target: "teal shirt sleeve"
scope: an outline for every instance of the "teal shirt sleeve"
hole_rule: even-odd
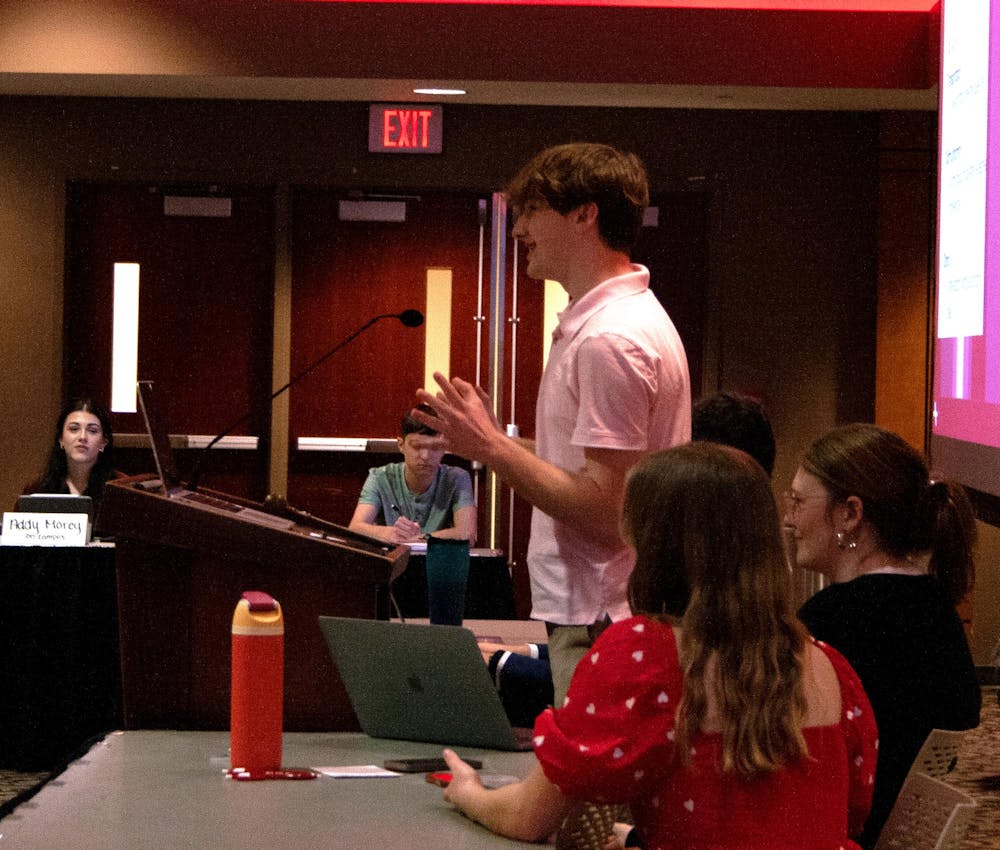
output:
[[[421,532],[432,533],[440,529],[453,527],[455,523],[454,514],[458,509],[476,505],[469,473],[461,467],[442,465],[439,470],[433,501],[429,508],[427,516],[421,524]]]
[[[465,469],[458,467],[448,467],[450,473],[454,475],[454,481],[455,493],[452,505],[452,510],[456,511],[462,508],[471,506],[475,506],[475,501],[471,478],[470,474]]]
[[[401,486],[403,463],[395,463],[371,469],[362,488],[357,503],[371,505],[377,508],[374,524],[391,524],[387,519],[392,512],[392,506],[398,503],[398,498],[394,494],[393,479],[400,479],[396,486]],[[392,515],[392,522],[396,521],[396,516]]]

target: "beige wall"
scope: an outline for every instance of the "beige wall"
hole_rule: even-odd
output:
[[[979,540],[977,551],[977,581],[973,596],[973,621],[971,639],[974,660],[980,665],[1000,664],[1000,528],[978,522]]]
[[[62,357],[63,183],[52,179],[58,169],[45,145],[38,145],[32,134],[19,135],[16,129],[3,121],[5,142],[0,149],[0,354],[0,407],[4,424],[0,431],[0,505],[7,509],[21,489],[39,470],[61,403]]]

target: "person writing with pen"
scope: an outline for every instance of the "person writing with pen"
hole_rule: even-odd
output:
[[[408,413],[402,418],[398,445],[404,460],[370,470],[349,525],[351,530],[395,544],[417,542],[429,534],[442,538],[465,539],[474,547],[477,533],[476,507],[470,475],[465,469],[440,463],[445,452],[444,438],[432,428],[418,421]],[[421,411],[434,417],[433,408],[421,404]]]

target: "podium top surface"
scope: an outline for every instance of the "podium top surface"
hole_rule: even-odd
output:
[[[144,475],[108,482],[103,499],[102,512],[105,531],[120,540],[136,540],[170,547],[223,553],[232,558],[253,561],[281,560],[288,563],[329,562],[332,557],[346,570],[352,566],[387,569],[386,581],[402,572],[409,558],[409,549],[401,545],[395,546],[357,533],[312,515],[289,508],[266,510],[263,504],[210,490],[180,491],[172,496],[164,494],[155,476]]]

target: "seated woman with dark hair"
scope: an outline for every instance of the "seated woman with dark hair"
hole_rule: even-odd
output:
[[[868,701],[852,669],[834,649],[812,642],[791,608],[790,581],[775,503],[765,471],[742,452],[710,443],[696,443],[653,454],[636,466],[627,480],[622,523],[624,536],[636,550],[637,562],[628,587],[634,617],[610,625],[577,667],[564,706],[544,711],[534,728],[537,765],[523,782],[487,791],[472,770],[449,749],[444,752],[454,777],[444,796],[467,815],[502,835],[538,841],[555,831],[576,801],[628,804],[648,847],[765,850],[856,848],[848,837],[859,832],[868,812],[876,760],[876,730]]]
[[[872,811],[860,841],[864,848],[873,848],[917,752],[933,728],[961,730],[979,725],[981,692],[966,637],[955,607],[972,586],[975,525],[968,500],[959,484],[931,480],[924,459],[899,436],[869,423],[839,427],[814,442],[805,455],[788,494],[784,523],[792,534],[796,566],[821,573],[834,582],[808,600],[799,613],[815,637],[836,647],[856,670],[871,701],[881,737]]]
[[[87,398],[73,400],[64,408],[56,421],[54,438],[45,470],[37,480],[24,489],[24,493],[42,493],[84,495],[93,498],[95,510],[95,531],[97,527],[97,514],[106,481],[120,476],[114,468],[113,451],[113,434],[109,414],[104,408]]]

